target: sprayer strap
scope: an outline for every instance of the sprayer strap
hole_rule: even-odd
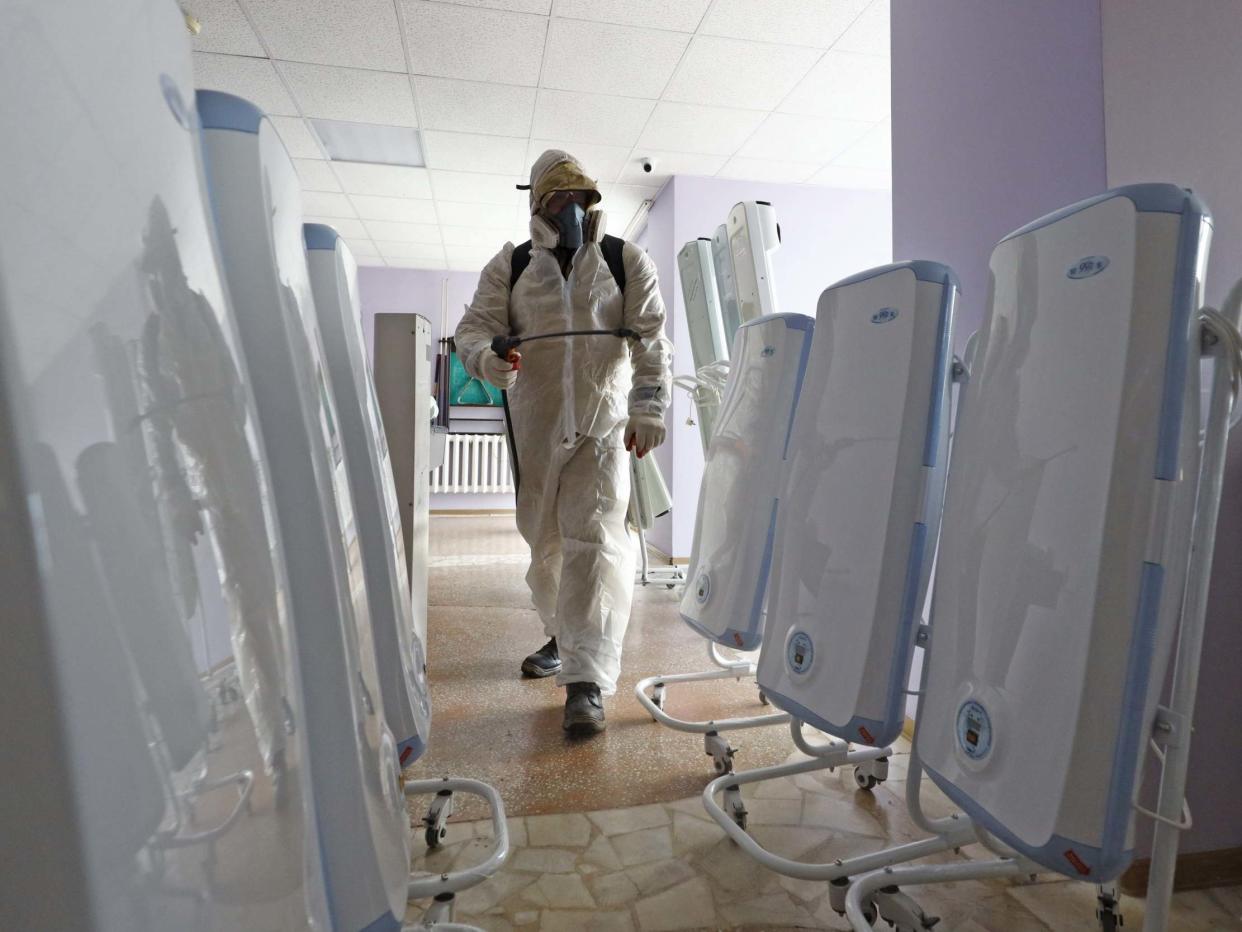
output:
[[[626,277],[623,260],[624,239],[606,234],[600,242],[600,248],[606,263],[623,296],[626,284]],[[531,256],[532,244],[529,240],[515,247],[511,259],[510,291],[511,293],[518,280],[529,264]]]

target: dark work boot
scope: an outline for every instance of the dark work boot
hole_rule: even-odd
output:
[[[602,732],[606,726],[604,711],[600,688],[594,683],[581,682],[569,684],[566,688],[567,694],[564,716],[563,728],[573,736],[584,737]]]
[[[543,678],[554,675],[560,672],[562,666],[557,647],[556,639],[553,638],[537,651],[526,657],[521,666],[521,670],[524,676],[535,678]]]

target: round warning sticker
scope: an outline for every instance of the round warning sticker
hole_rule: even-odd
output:
[[[957,740],[964,753],[973,760],[980,760],[987,756],[992,746],[993,736],[990,716],[984,707],[977,700],[967,700],[959,709],[957,717]]]
[[[788,642],[787,651],[787,661],[790,668],[794,673],[803,674],[809,670],[813,661],[814,649],[812,639],[805,632],[796,632]]]

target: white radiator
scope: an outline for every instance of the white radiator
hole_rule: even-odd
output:
[[[442,465],[431,472],[431,492],[436,493],[456,494],[477,493],[508,493],[514,491],[511,474],[506,436],[502,434],[448,434],[446,438],[445,453]]]

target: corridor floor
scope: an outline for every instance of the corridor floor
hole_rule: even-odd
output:
[[[699,736],[675,733],[652,722],[632,695],[634,681],[653,673],[705,669],[704,642],[676,619],[676,595],[662,588],[639,590],[626,644],[625,675],[608,708],[609,730],[591,742],[568,742],[559,729],[563,693],[550,682],[519,679],[518,663],[543,637],[524,587],[525,549],[508,516],[433,518],[428,656],[435,716],[430,750],[406,775],[412,778],[450,774],[485,780],[500,789],[508,812],[512,854],[497,876],[458,896],[456,920],[488,930],[572,930],[849,929],[828,905],[826,884],[788,879],[761,867],[726,837],[705,811],[699,795],[712,773]],[[903,802],[909,746],[903,739],[896,746],[888,781],[868,793],[856,788],[849,768],[788,778],[744,788],[751,837],[775,853],[805,861],[832,861],[925,837],[910,821]],[[937,932],[1066,932],[1097,929],[1094,886],[1042,875],[1035,881],[967,882],[908,890],[928,913],[942,917]],[[428,853],[420,832],[414,835],[415,871],[440,873],[483,860],[490,846],[491,827],[475,804],[460,808],[441,847]],[[730,680],[670,690],[670,712],[689,717],[763,712],[753,685]],[[1242,930],[1242,887],[1177,895],[1172,930]],[[782,727],[734,733],[738,770],[801,758]],[[930,817],[950,814],[946,799],[925,783],[922,796]],[[1142,930],[1142,900],[1123,897],[1125,929]],[[976,847],[926,860],[948,862],[987,856]],[[406,921],[418,919],[423,904],[411,904]],[[409,808],[415,820],[425,812],[420,801]]]

